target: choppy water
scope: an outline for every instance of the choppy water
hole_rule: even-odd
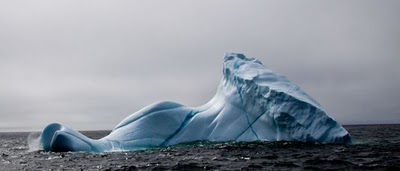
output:
[[[29,133],[0,133],[0,170],[159,170],[163,169],[184,170],[321,170],[400,170],[400,125],[361,125],[359,126],[345,126],[352,136],[355,144],[349,145],[332,145],[286,142],[257,142],[243,143],[227,142],[221,143],[199,142],[162,148],[138,151],[103,153],[73,153],[69,152],[61,153],[38,151],[30,151],[28,145],[27,138],[30,142],[31,148],[35,147],[35,134],[31,134],[28,139]],[[92,138],[99,138],[109,133],[109,131],[82,132]]]

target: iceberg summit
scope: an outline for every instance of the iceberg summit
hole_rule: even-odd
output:
[[[141,149],[153,147],[167,146],[181,143],[201,140],[216,141],[293,141],[344,144],[351,143],[351,138],[349,134],[338,122],[325,112],[319,104],[296,85],[290,82],[287,78],[268,69],[258,60],[254,58],[246,58],[244,54],[232,53],[227,53],[224,58],[223,69],[223,76],[215,96],[207,103],[199,107],[188,107],[178,103],[166,101],[152,104],[130,115],[117,125],[109,135],[97,140],[91,139],[72,129],[57,123],[50,124],[42,132],[40,140],[44,150],[49,151],[79,151],[98,152]]]

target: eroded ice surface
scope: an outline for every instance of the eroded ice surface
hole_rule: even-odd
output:
[[[224,56],[223,76],[215,96],[203,106],[192,108],[173,102],[159,102],[150,105],[129,116],[116,126],[110,134],[98,140],[90,139],[76,131],[57,123],[51,124],[44,129],[41,136],[41,140],[44,150],[55,151],[87,151],[96,152],[122,150],[131,150],[159,146],[164,146],[199,140],[222,141],[253,141],[257,140],[276,141],[295,141],[329,143],[351,143],[351,138],[347,131],[324,111],[322,107],[312,98],[285,77],[274,72],[264,66],[257,59],[247,58],[242,54],[229,53]]]

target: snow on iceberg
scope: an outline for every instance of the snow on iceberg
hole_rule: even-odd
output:
[[[50,124],[43,131],[41,135],[41,141],[44,150],[53,151],[84,151],[97,152],[123,150],[131,150],[170,145],[198,140],[221,141],[254,141],[258,140],[273,141],[293,141],[346,144],[351,142],[351,138],[348,132],[330,116],[323,109],[317,102],[285,77],[274,72],[262,65],[260,61],[254,58],[246,58],[244,54],[229,53],[224,56],[223,76],[216,94],[209,102],[202,106],[192,108],[173,102],[159,102],[150,105],[129,116],[116,126],[110,134],[103,138],[96,140],[91,139],[76,131],[57,123]]]

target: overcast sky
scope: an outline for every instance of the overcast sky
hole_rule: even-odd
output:
[[[339,1],[235,1],[231,0],[179,1],[168,0],[150,1],[75,1],[71,0],[47,1],[31,1],[7,0],[0,3],[0,130],[40,130],[52,122],[59,122],[77,130],[111,129],[128,115],[156,101],[171,100],[191,106],[197,106],[205,103],[212,97],[222,76],[222,60],[224,52],[240,52],[259,59],[269,68],[286,76],[318,101],[335,118],[342,124],[400,123],[400,0],[372,1],[367,0],[353,1],[345,0]]]

